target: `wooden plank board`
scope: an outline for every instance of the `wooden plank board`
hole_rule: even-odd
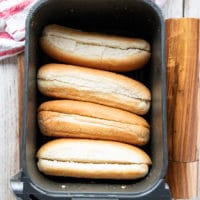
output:
[[[184,5],[184,9],[183,14],[184,12],[183,16],[186,17],[191,17],[200,18],[200,1],[198,0],[185,0]]]
[[[0,200],[14,200],[15,198],[13,194],[10,190],[9,183],[10,178],[14,175],[19,171],[19,145],[18,141],[20,140],[19,132],[18,115],[18,80],[16,62],[16,57],[4,60],[0,65],[0,159],[0,176],[1,174],[0,183]]]
[[[173,18],[178,18],[183,17],[183,10],[184,0],[167,0],[167,1],[163,7],[162,8],[163,16],[166,18],[164,19]]]
[[[19,55],[17,60],[18,76],[18,103],[19,101],[18,106],[18,114],[19,134],[20,138],[22,138],[22,130],[23,124],[22,124],[23,108],[23,101],[24,85],[24,55],[23,53]],[[20,142],[22,141],[19,141],[19,145],[21,145]]]

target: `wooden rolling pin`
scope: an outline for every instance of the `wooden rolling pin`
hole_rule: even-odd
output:
[[[167,176],[167,180],[170,187],[173,198],[180,199],[185,199],[196,198],[198,195],[198,187],[199,145],[200,123],[199,119],[200,93],[199,81],[200,75],[200,38],[199,19],[189,18],[181,18],[179,19],[170,19],[166,20],[166,49],[167,71],[167,90],[168,112],[168,137],[169,163]]]

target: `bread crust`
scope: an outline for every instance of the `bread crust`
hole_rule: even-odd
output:
[[[95,164],[85,163],[65,162],[53,161],[51,160],[39,159],[38,163],[38,167],[44,174],[54,176],[73,177],[77,178],[108,179],[120,180],[124,179],[124,180],[141,178],[145,176],[148,172],[148,165],[146,164],[129,164],[123,165],[125,164]]]
[[[68,28],[53,24],[54,25],[49,25],[44,28],[42,35],[40,39],[40,44],[45,53],[54,58],[60,61],[65,63],[83,66],[112,71],[120,72],[124,72],[134,70],[142,67],[147,64],[150,57],[150,47],[149,43],[142,39],[117,36],[95,33],[84,32],[79,30]]]
[[[58,98],[69,99],[92,102],[118,108],[142,115],[147,113],[150,107],[151,95],[149,89],[141,83],[137,81],[122,75],[111,72],[69,65],[52,63],[42,66],[38,71],[37,79],[38,81],[38,87],[41,93],[47,96]]]
[[[142,117],[130,112],[110,107],[94,103],[88,102],[79,101],[71,100],[50,100],[52,101],[47,101],[42,103],[38,108],[38,112],[47,111],[56,112],[66,114],[71,114],[89,117],[108,120],[124,123],[143,126],[149,129],[149,125],[147,121]]]
[[[145,176],[148,172],[148,166],[151,165],[151,159],[145,152],[138,148],[131,145],[126,144],[118,142],[100,140],[78,139],[73,139],[70,138],[66,139],[59,139],[53,140],[45,144],[41,147],[37,153],[38,162],[38,166],[39,170],[48,175],[61,176],[69,176],[83,178],[97,178],[126,179],[130,179],[139,178]]]
[[[149,125],[145,119],[129,112],[93,103],[84,102],[68,100],[58,100],[56,101],[51,101],[41,104],[38,110],[38,122],[41,132],[45,135],[53,137],[65,137],[86,138],[99,139],[119,141],[134,144],[139,146],[144,145],[148,142],[149,138]]]

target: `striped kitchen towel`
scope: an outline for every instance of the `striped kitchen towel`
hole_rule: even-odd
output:
[[[27,14],[29,10],[37,0],[0,0],[0,60],[17,54],[21,52],[23,52],[25,44],[25,22]],[[166,0],[152,0],[160,6],[162,6]]]
[[[17,54],[23,51],[24,50],[25,40],[25,20],[28,12],[31,7],[36,1],[37,0],[0,0],[0,60]]]

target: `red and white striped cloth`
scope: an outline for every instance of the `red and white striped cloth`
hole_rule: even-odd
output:
[[[24,50],[25,40],[25,20],[28,12],[30,8],[36,1],[37,0],[0,0],[0,60],[17,54],[23,51]]]
[[[25,22],[27,14],[29,10],[37,0],[0,0],[0,60],[17,54],[23,51],[24,50],[25,40]],[[151,0],[155,2],[160,6],[162,6],[166,0]]]

